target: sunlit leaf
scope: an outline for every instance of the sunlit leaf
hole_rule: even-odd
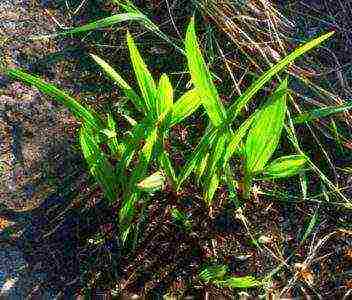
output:
[[[184,94],[174,103],[172,113],[172,117],[171,126],[175,125],[175,124],[179,123],[198,109],[198,108],[201,104],[201,99],[198,94],[196,89],[192,89]]]
[[[261,284],[261,282],[256,279],[252,276],[248,276],[238,277],[230,276],[232,277],[227,278],[223,284],[224,286],[235,289],[244,288],[252,288],[257,286]]]
[[[263,173],[264,178],[285,178],[299,174],[303,170],[306,165],[308,161],[306,155],[290,155],[288,156],[284,156],[274,160],[264,168]]]
[[[215,127],[219,126],[225,122],[226,113],[218,95],[216,88],[213,82],[209,71],[202,56],[196,36],[195,30],[194,19],[192,18],[187,30],[185,42],[187,62],[188,62],[188,67],[191,74],[192,81],[200,96],[202,105],[204,106],[212,123]]]
[[[98,115],[91,109],[87,108],[82,105],[76,100],[70,96],[66,93],[62,91],[52,84],[47,83],[38,77],[29,74],[21,70],[17,69],[11,69],[6,73],[12,78],[20,80],[29,85],[33,85],[45,94],[53,98],[60,103],[67,107],[71,112],[78,120],[83,121],[91,128],[98,130],[102,129],[103,125],[102,121]]]
[[[157,171],[144,179],[137,184],[137,187],[143,191],[149,192],[153,192],[162,189],[165,183],[165,178],[162,172],[158,171]]]
[[[111,113],[109,113],[108,116],[108,127],[107,129],[103,129],[103,132],[108,138],[107,142],[113,156],[116,158],[120,159],[122,156],[125,148],[124,144],[120,144],[117,139],[116,128],[116,124],[114,119]]]
[[[214,266],[207,266],[203,268],[199,275],[202,280],[206,282],[212,282],[218,280],[223,280],[223,279],[228,271],[230,269],[225,265],[216,265]]]
[[[170,158],[168,153],[164,150],[159,152],[159,160],[161,167],[162,168],[164,172],[170,180],[172,185],[175,185],[177,181],[177,177]]]
[[[166,74],[163,74],[160,79],[158,87],[157,96],[157,115],[159,116],[168,112],[172,110],[173,102],[173,89],[168,77]]]
[[[202,158],[195,172],[197,176],[198,180],[198,184],[203,175],[207,166],[210,154],[208,151]]]
[[[233,155],[238,149],[240,143],[246,134],[254,119],[255,115],[254,113],[253,115],[240,125],[240,126],[234,133],[230,134],[230,135],[228,139],[230,140],[228,146],[227,144],[226,150],[224,156],[223,163],[224,163],[223,167],[225,167],[228,162]]]
[[[211,205],[214,195],[219,185],[219,177],[217,173],[213,173],[213,174],[209,181],[207,179],[207,183],[205,189],[206,189],[205,196],[204,195],[205,200],[208,205]]]
[[[81,147],[84,157],[88,164],[91,173],[95,178],[103,190],[105,195],[110,202],[116,201],[116,194],[115,176],[112,167],[107,158],[100,148],[96,138],[91,130],[84,126],[82,126],[80,130],[80,143]]]
[[[197,169],[205,156],[206,156],[210,146],[213,144],[216,139],[216,137],[217,131],[213,131],[211,135],[207,134],[203,135],[203,136],[199,144],[198,144],[191,157],[183,168],[177,182],[177,190],[179,190],[184,181],[188,179],[192,172]]]
[[[296,49],[281,60],[273,66],[267,71],[263,74],[248,88],[246,90],[230,107],[227,111],[227,124],[231,124],[245,106],[249,103],[255,94],[269,81],[277,74],[291,63],[308,51],[316,47],[326,40],[330,38],[335,32],[329,32],[318,37],[304,44]]]
[[[90,54],[91,56],[94,60],[103,70],[122,90],[126,97],[131,100],[134,104],[136,108],[145,113],[146,113],[147,110],[145,104],[141,98],[138,95],[122,77],[105,61],[96,55],[92,54]]]
[[[139,87],[145,102],[145,105],[147,109],[147,113],[155,117],[157,116],[156,98],[157,94],[157,88],[152,76],[149,71],[142,58],[137,48],[131,35],[128,32],[127,37],[127,42],[130,54],[130,56]]]
[[[285,117],[286,109],[287,78],[282,81],[282,82],[264,107],[259,110],[249,130],[245,146],[245,153],[246,173],[252,174],[262,170],[270,158],[277,147],[280,139]]]
[[[145,176],[148,170],[149,164],[152,157],[153,150],[157,140],[157,128],[151,128],[148,133],[144,144],[141,151],[139,153],[137,166],[134,169],[129,179],[128,186],[125,193],[122,208],[119,215],[120,217],[120,222],[128,225],[134,215],[134,203],[138,200],[140,191],[135,189],[137,182]]]

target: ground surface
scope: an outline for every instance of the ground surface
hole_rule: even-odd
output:
[[[68,158],[60,167],[59,157],[74,157],[69,143],[65,123],[73,121],[67,113],[42,97],[37,91],[16,83],[10,83],[2,76],[0,80],[0,191],[0,204],[1,224],[0,233],[3,237],[7,237],[11,234],[3,230],[8,222],[19,230],[25,228],[30,222],[32,218],[31,211],[39,207],[50,195],[59,193],[53,182],[52,175],[63,170],[61,176],[66,176]],[[10,0],[0,2],[0,63],[2,70],[7,67],[19,67],[26,68],[31,67],[34,62],[48,54],[57,51],[57,46],[51,41],[35,42],[28,40],[28,36],[53,32],[56,26],[48,11],[46,11],[34,1]],[[37,273],[26,273],[26,264],[23,258],[23,253],[14,245],[1,244],[0,255],[0,295],[4,296],[8,291],[11,299],[22,299],[38,282]]]

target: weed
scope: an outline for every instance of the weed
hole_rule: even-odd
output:
[[[83,106],[66,93],[34,76],[17,69],[8,70],[8,75],[34,86],[66,106],[82,124],[80,132],[80,142],[83,154],[91,173],[99,183],[104,191],[106,199],[111,203],[118,201],[119,205],[118,215],[122,240],[126,242],[133,226],[137,205],[141,201],[145,204],[148,200],[148,195],[141,186],[150,185],[162,186],[164,173],[175,189],[179,190],[192,172],[197,173],[204,189],[204,199],[210,208],[216,190],[223,181],[233,187],[229,161],[242,141],[247,136],[244,146],[245,158],[245,197],[249,196],[251,188],[250,184],[253,178],[261,174],[273,178],[292,176],[301,172],[306,162],[305,155],[284,157],[267,164],[278,145],[286,116],[286,101],[288,78],[282,81],[266,104],[259,108],[235,130],[231,126],[242,110],[253,98],[258,91],[277,74],[295,60],[330,37],[333,32],[322,35],[298,48],[263,74],[235,101],[226,109],[221,102],[210,72],[205,63],[196,36],[193,18],[188,27],[185,42],[185,51],[188,67],[194,88],[186,93],[174,102],[173,97],[174,91],[167,75],[163,74],[158,83],[154,81],[137,48],[131,35],[127,33],[127,43],[141,96],[106,62],[94,54],[92,57],[108,76],[114,80],[126,96],[143,115],[142,120],[133,120],[124,137],[117,139],[115,116],[109,114],[104,118],[91,109]],[[204,108],[210,120],[208,127],[190,159],[181,170],[175,169],[164,144],[169,132],[170,128],[190,115],[200,106]],[[162,171],[148,175],[154,167]],[[102,149],[103,145],[107,145],[109,151]],[[117,163],[112,163],[111,158],[116,159]]]

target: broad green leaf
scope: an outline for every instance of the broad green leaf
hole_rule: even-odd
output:
[[[305,122],[309,122],[314,120],[329,116],[333,114],[342,113],[352,109],[352,104],[347,104],[349,105],[334,106],[326,107],[312,110],[301,114],[293,118],[293,123],[296,124],[300,124]]]
[[[106,156],[100,149],[96,138],[91,130],[84,126],[82,126],[79,133],[81,147],[84,157],[88,164],[91,173],[95,178],[103,190],[105,195],[110,203],[116,201],[115,176],[114,177],[113,169]]]
[[[181,122],[195,111],[196,111],[201,104],[201,99],[198,94],[196,89],[192,89],[181,96],[178,101],[175,102],[173,106],[171,126]]]
[[[249,131],[245,145],[245,154],[246,174],[252,174],[262,170],[270,158],[277,147],[279,142],[284,122],[286,110],[287,79],[285,78],[270,98],[268,103],[258,111]]]
[[[213,125],[215,127],[219,126],[224,123],[226,117],[226,113],[218,95],[216,88],[213,82],[209,71],[202,56],[196,36],[195,31],[194,18],[192,18],[187,30],[185,42],[186,54],[188,65],[189,70],[191,75],[192,81],[199,94],[201,98],[202,105],[204,106]]]
[[[173,89],[168,77],[166,74],[163,74],[160,79],[158,87],[157,96],[157,115],[160,116],[167,113],[172,110],[173,102]]]
[[[11,69],[6,73],[12,78],[20,80],[29,85],[32,85],[39,89],[40,91],[49,96],[52,97],[57,101],[67,107],[76,118],[86,123],[90,127],[99,130],[103,128],[103,124],[102,121],[96,113],[91,109],[86,108],[73,98],[53,85],[45,82],[38,77],[29,74],[21,70],[17,69]]]
[[[203,268],[199,275],[202,280],[206,282],[213,282],[217,280],[223,280],[229,270],[229,268],[225,265],[217,265],[213,266],[207,266]]]
[[[122,90],[126,97],[132,101],[136,108],[145,113],[147,112],[145,104],[141,98],[138,95],[122,77],[105,61],[99,57],[93,54],[89,54],[94,60],[103,70]]]
[[[257,92],[269,81],[277,74],[291,63],[308,51],[316,47],[326,40],[330,38],[335,32],[329,32],[304,44],[296,49],[277,63],[267,71],[258,78],[230,107],[227,111],[227,120],[226,124],[231,124],[241,111],[250,101]]]
[[[238,277],[230,276],[232,277],[228,277],[222,285],[223,285],[227,287],[235,289],[244,288],[252,288],[262,284],[261,283],[261,282],[254,278],[255,277],[249,276]]]
[[[153,192],[159,190],[163,188],[165,183],[165,178],[162,172],[158,171],[147,177],[138,183],[137,186],[140,190],[148,192]]]
[[[308,161],[306,155],[290,155],[288,156],[284,156],[274,160],[264,168],[263,173],[264,178],[284,178],[297,175],[303,170]]]
[[[127,42],[130,54],[130,56],[139,87],[145,102],[145,105],[147,109],[147,114],[151,114],[154,119],[157,115],[156,106],[156,100],[157,92],[156,85],[141,56],[137,48],[131,35],[128,32],[127,37]]]

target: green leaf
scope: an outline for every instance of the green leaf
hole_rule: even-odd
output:
[[[12,78],[20,80],[29,85],[32,85],[39,89],[40,91],[49,96],[52,97],[57,101],[67,107],[76,118],[81,121],[84,121],[88,126],[97,130],[103,129],[103,122],[95,112],[94,110],[86,108],[73,98],[53,85],[48,83],[47,83],[38,77],[29,74],[21,70],[17,69],[11,69],[6,73]]]
[[[301,243],[303,243],[311,234],[318,223],[319,221],[319,215],[317,210],[312,217],[311,217],[309,222],[305,229],[304,233],[301,239]]]
[[[262,284],[261,283],[261,282],[256,279],[252,276],[235,277],[231,276],[233,277],[228,277],[223,284],[224,285],[227,287],[235,289],[244,288],[252,288]]]
[[[199,275],[201,279],[202,280],[206,282],[213,282],[217,280],[223,280],[223,279],[226,275],[229,269],[226,265],[217,265],[213,266],[207,266],[203,268]]]
[[[135,214],[135,204],[139,199],[140,193],[141,193],[138,189],[125,197],[121,207],[119,211],[119,223],[121,227],[121,232],[123,233],[131,224],[131,222]]]
[[[161,31],[157,25],[156,25],[146,16],[133,4],[129,1],[123,1],[128,3],[123,3],[122,4],[120,0],[114,0],[111,2],[118,4],[120,8],[124,9],[127,13],[137,13],[143,16],[142,25],[143,25],[149,30],[158,36],[162,39],[174,46],[176,50],[178,50],[180,53],[185,54],[184,50],[177,46],[166,34]]]
[[[177,186],[177,190],[179,190],[184,182],[191,174],[195,169],[199,169],[200,165],[207,154],[209,147],[213,144],[216,139],[216,134],[218,134],[218,132],[216,131],[212,131],[212,133],[203,135],[203,136],[199,144],[198,144],[191,157],[186,163],[186,165],[184,166],[178,179]]]
[[[237,149],[241,141],[244,137],[252,123],[255,117],[255,113],[250,117],[246,120],[246,121],[242,123],[235,133],[231,134],[229,138],[230,141],[226,148],[223,161],[223,166],[224,168]]]
[[[140,191],[136,191],[135,187],[138,181],[146,175],[152,155],[155,144],[156,144],[157,138],[158,129],[154,127],[148,131],[148,133],[143,147],[139,154],[138,164],[131,174],[126,192],[125,193],[122,208],[119,215],[120,217],[120,222],[124,224],[128,224],[131,220],[134,214],[134,204],[139,198]]]
[[[224,156],[226,143],[229,136],[229,132],[223,132],[217,140],[217,142],[210,152],[210,158],[208,164],[208,166],[205,177],[204,184],[206,190],[205,197],[204,197],[207,204],[210,205],[217,189],[219,185],[219,176],[218,171],[219,173],[220,167],[219,163],[223,158]]]
[[[156,85],[141,56],[137,48],[131,35],[128,32],[127,37],[127,42],[130,54],[130,56],[139,87],[145,102],[145,106],[147,109],[147,113],[150,114],[154,119],[157,115],[156,99],[157,93]]]
[[[158,87],[157,98],[157,115],[160,116],[167,113],[172,110],[173,102],[173,89],[168,77],[166,74],[163,74],[160,79]]]
[[[197,176],[199,184],[200,180],[204,173],[207,166],[210,154],[208,151],[203,157],[198,165],[198,166],[195,172]]]
[[[231,105],[227,112],[227,120],[226,124],[232,123],[241,111],[249,102],[258,91],[269,81],[277,74],[295,60],[303,55],[303,54],[312,49],[331,37],[335,32],[329,32],[304,44],[296,49],[277,63],[267,71],[263,74],[237,99],[235,103]]]
[[[123,144],[119,144],[117,139],[116,128],[116,124],[114,119],[111,113],[108,113],[108,129],[103,129],[104,134],[108,136],[108,140],[107,142],[112,154],[115,158],[121,159],[122,156],[124,151],[125,147]]]
[[[306,155],[291,155],[285,156],[276,159],[264,168],[263,173],[264,178],[272,178],[270,179],[279,178],[285,178],[299,174],[304,168],[308,161]]]
[[[181,122],[182,121],[198,109],[198,108],[201,104],[201,99],[198,94],[196,89],[192,89],[181,96],[178,101],[175,102],[173,106],[172,113],[172,117],[171,126]]]
[[[207,182],[206,188],[206,192],[204,196],[205,201],[209,207],[212,203],[212,200],[217,189],[219,185],[219,177],[217,173],[213,173],[213,174],[210,179],[210,180],[205,181]]]
[[[171,182],[171,184],[174,186],[176,184],[177,180],[176,174],[174,168],[173,168],[171,160],[168,153],[165,151],[160,151],[159,156],[159,162],[164,172],[167,176]]]
[[[184,54],[184,50],[179,47],[164,33],[146,16],[134,7],[134,9],[130,8],[127,13],[117,14],[92,22],[76,28],[70,29],[64,32],[54,34],[37,36],[31,37],[32,40],[34,40],[64,36],[72,34],[77,34],[95,30],[99,30],[105,28],[110,27],[114,25],[129,21],[135,21],[141,24],[146,28],[175,47],[178,51]]]
[[[153,192],[159,190],[163,188],[165,183],[165,178],[162,172],[158,171],[147,177],[138,183],[137,186],[140,190],[148,192]]]
[[[252,276],[245,276],[241,277],[227,276],[229,270],[226,265],[217,265],[213,266],[208,266],[203,269],[199,274],[201,280],[205,281],[207,283],[213,283],[219,287],[226,287],[235,289],[236,288],[252,288],[256,286],[261,285],[261,282]]]
[[[89,54],[94,60],[103,70],[122,90],[125,95],[128,99],[132,101],[136,108],[145,113],[147,112],[147,110],[145,104],[141,98],[138,95],[122,77],[105,61],[99,57],[93,54]]]
[[[312,110],[301,114],[293,118],[293,123],[296,124],[300,124],[306,122],[310,122],[314,120],[329,116],[333,114],[342,113],[352,109],[352,104],[347,104],[349,105],[334,106],[326,107]]]
[[[125,138],[123,142],[123,147],[124,149],[122,157],[118,163],[116,169],[116,173],[118,177],[120,184],[125,185],[128,179],[125,175],[125,171],[128,167],[135,153],[138,148],[139,142],[146,138],[146,133],[147,123],[145,119],[143,123],[143,121],[139,123],[134,126],[130,135]]]
[[[79,135],[81,148],[85,159],[87,162],[91,173],[95,178],[103,190],[105,195],[110,203],[115,202],[117,193],[116,194],[115,176],[112,167],[104,153],[100,150],[99,145],[97,139],[93,133],[91,129],[87,128],[86,126],[82,126]]]
[[[179,210],[176,208],[171,208],[171,215],[173,219],[177,222],[182,225],[182,227],[188,231],[190,231],[192,228],[192,224],[190,220],[184,212]]]
[[[226,113],[218,95],[216,88],[213,82],[209,71],[202,56],[196,36],[194,22],[194,18],[192,18],[187,30],[185,43],[188,66],[191,75],[192,81],[200,96],[202,104],[205,108],[212,123],[215,127],[219,126],[224,123],[226,117]]]
[[[245,145],[246,167],[246,174],[252,174],[262,170],[270,158],[277,147],[279,142],[284,122],[286,110],[287,79],[284,79],[269,100],[269,103],[259,110],[249,130]]]
[[[212,178],[213,174],[219,169],[219,161],[221,161],[224,157],[225,152],[226,148],[226,144],[230,134],[229,132],[225,131],[217,140],[217,142],[211,152],[209,162],[209,166],[207,171],[206,174],[207,177]]]
[[[113,26],[113,25],[128,21],[145,21],[143,20],[147,18],[142,14],[140,13],[125,13],[121,14],[116,14],[84,25],[79,27],[67,30],[67,31],[51,35],[36,37],[39,38],[48,37],[63,36],[71,34],[76,34],[94,30],[96,30]]]

